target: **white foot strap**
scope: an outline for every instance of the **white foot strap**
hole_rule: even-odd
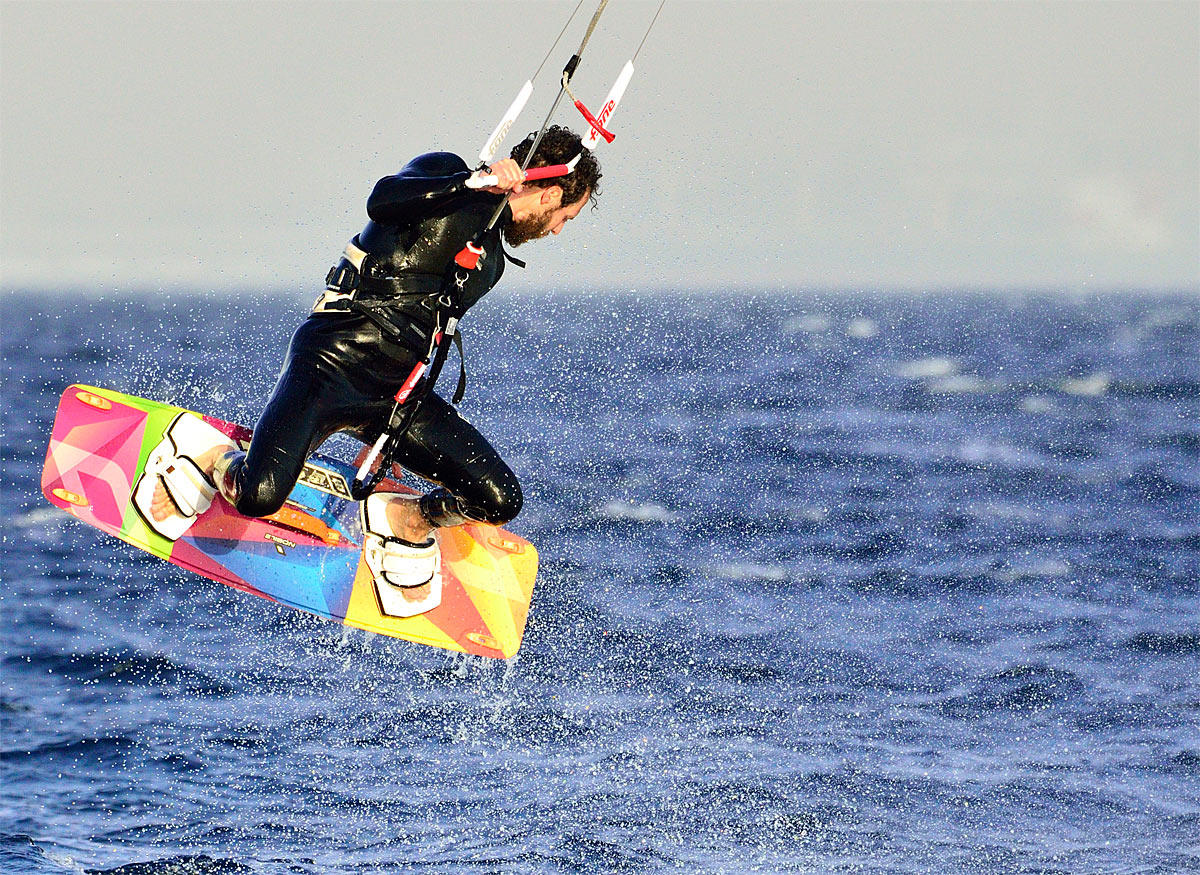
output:
[[[382,493],[374,493],[361,504],[360,518],[364,534],[364,559],[374,578],[382,612],[387,616],[408,617],[424,613],[438,606],[441,602],[442,588],[440,553],[435,539],[431,536],[425,543],[417,544],[396,537],[387,521],[386,508],[394,500],[419,500],[419,496]],[[428,592],[418,595],[416,589],[429,586]]]
[[[196,464],[195,459],[215,446],[234,446],[228,436],[206,423],[195,414],[181,413],[168,427],[161,442],[151,452],[133,494],[133,503],[147,524],[160,535],[173,541],[181,537],[210,506],[216,493],[215,486]],[[161,483],[174,505],[173,512],[164,520],[154,520],[151,510],[155,491]]]

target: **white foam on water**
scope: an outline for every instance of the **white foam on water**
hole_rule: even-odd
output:
[[[613,500],[604,504],[599,510],[600,514],[609,519],[638,522],[647,522],[670,523],[679,521],[679,515],[661,505],[652,503],[638,504],[629,501]]]
[[[1058,558],[1044,558],[1031,560],[1006,569],[998,569],[992,572],[991,577],[1006,582],[1012,582],[1034,577],[1064,577],[1069,575],[1071,571],[1070,564]]]
[[[918,379],[948,377],[957,373],[958,365],[952,358],[936,356],[923,359],[897,363],[892,370],[892,375],[907,379]]]
[[[1065,393],[1078,396],[1093,397],[1105,395],[1111,383],[1111,379],[1108,374],[1102,372],[1079,378],[1069,378],[1059,382],[1059,388]]]
[[[954,456],[963,462],[978,463],[997,463],[1007,465],[1040,465],[1047,461],[1035,453],[1002,442],[983,438],[965,440],[954,449]]]
[[[49,861],[65,869],[84,875],[90,870],[81,865],[64,851],[56,848],[53,849],[39,845],[35,845],[36,849]]]
[[[1050,398],[1043,396],[1024,396],[1020,402],[1020,408],[1025,412],[1035,414],[1039,414],[1053,412],[1056,408],[1054,401]]]
[[[55,525],[63,522],[69,517],[65,512],[53,507],[39,507],[16,516],[14,520],[15,525],[20,528],[34,528],[49,525]]]
[[[811,506],[794,509],[791,515],[795,518],[806,522],[819,523],[825,521],[829,515],[829,509],[824,507]]]
[[[791,317],[784,322],[783,329],[784,333],[804,333],[813,334],[825,332],[830,328],[831,322],[828,317],[818,314],[804,314]]]
[[[965,509],[974,516],[978,518],[990,518],[1029,523],[1039,523],[1044,521],[1046,514],[1042,509],[1027,505],[1012,502],[994,501],[987,502],[972,502],[966,505]]]
[[[715,566],[710,570],[716,575],[725,579],[739,581],[752,580],[785,581],[788,577],[788,569],[783,566],[763,563],[745,562],[729,563]]]
[[[1178,525],[1170,522],[1154,523],[1148,527],[1148,532],[1155,537],[1170,541],[1190,539],[1200,535],[1200,525]]]
[[[933,380],[927,384],[926,389],[930,394],[967,394],[991,391],[997,387],[992,383],[971,375],[957,375]]]
[[[863,317],[859,317],[850,321],[845,330],[846,334],[850,337],[858,339],[868,339],[877,336],[879,332],[879,327],[873,320]]]

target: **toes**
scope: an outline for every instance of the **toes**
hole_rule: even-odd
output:
[[[161,477],[159,477],[156,484],[152,498],[150,511],[153,519],[157,522],[161,522],[178,513],[178,508],[170,496]]]
[[[418,602],[424,600],[430,595],[431,589],[431,585],[427,583],[417,587],[406,587],[401,590],[401,594],[404,599],[410,602]]]
[[[162,522],[170,516],[169,505],[165,489],[160,480],[155,487],[151,502],[150,510],[152,518],[157,522]]]

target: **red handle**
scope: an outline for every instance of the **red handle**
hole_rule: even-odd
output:
[[[530,168],[525,171],[525,180],[535,180],[561,176],[571,173],[571,168],[565,164],[557,164]]]
[[[424,371],[426,367],[426,362],[418,362],[414,367],[410,374],[396,394],[395,399],[398,404],[403,404],[411,394]]]
[[[607,143],[612,143],[615,138],[615,135],[606,130],[596,118],[581,101],[575,99],[575,105],[591,126],[593,130],[605,139]]]

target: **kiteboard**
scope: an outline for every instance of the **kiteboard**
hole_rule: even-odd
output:
[[[311,456],[282,510],[265,519],[244,517],[218,495],[174,541],[155,530],[133,500],[149,464],[181,417],[198,417],[243,447],[249,446],[250,429],[169,405],[93,386],[71,385],[61,396],[43,472],[42,489],[47,500],[76,518],[171,563],[237,589],[350,626],[435,647],[494,658],[515,656],[523,636],[537,570],[537,551],[528,541],[503,529],[479,523],[435,530],[441,557],[441,602],[416,616],[397,616],[384,583],[377,583],[365,561],[358,503],[351,499],[352,465],[319,452]],[[379,486],[381,492],[415,492],[390,478]]]

